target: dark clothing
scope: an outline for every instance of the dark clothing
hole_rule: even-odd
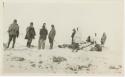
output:
[[[32,39],[28,39],[27,42],[27,47],[31,48],[29,47],[31,47]]]
[[[91,39],[89,35],[86,41],[88,42],[91,42]]]
[[[28,27],[26,33],[25,39],[34,39],[36,34],[34,28],[35,27]]]
[[[40,29],[40,39],[46,40],[47,35],[48,33],[47,29]]]
[[[102,46],[100,44],[96,44],[95,46],[97,50],[95,51],[102,51]]]
[[[49,31],[49,36],[48,37],[52,39],[54,39],[54,38],[56,34],[55,28],[52,28],[50,32]]]
[[[55,28],[52,28],[50,32],[49,33],[49,37],[48,35],[50,45],[50,49],[54,48],[53,47],[53,41],[56,33]]]
[[[45,50],[45,43],[48,32],[47,29],[43,28],[41,29],[40,30],[40,34],[39,32],[40,35],[38,43],[38,49],[41,49],[41,45],[43,50],[44,48]]]
[[[12,48],[14,48],[15,43],[16,39],[16,35],[9,35],[9,40],[7,49],[8,47],[9,49],[9,46],[12,40],[13,40],[13,43]]]
[[[20,36],[19,35],[19,28],[18,24],[14,23],[12,24],[11,24],[8,30],[9,35],[9,39],[7,48],[9,48],[10,43],[13,39],[13,43],[12,47],[13,49],[16,41],[16,37]]]
[[[76,53],[79,49],[79,43],[73,43],[73,53],[76,49]]]
[[[41,49],[41,45],[43,50],[44,48],[45,50],[45,41],[47,40],[41,39],[39,37],[38,45],[38,49]]]
[[[94,44],[96,45],[89,50],[91,51],[102,51],[102,47],[101,44]]]
[[[19,28],[18,24],[14,23],[12,24],[11,24],[8,30],[9,35],[16,35],[18,38],[19,34]]]
[[[72,45],[73,43],[73,41],[76,31],[73,31],[73,32],[71,36],[72,40]]]
[[[101,44],[104,45],[107,38],[106,34],[104,32],[101,38]]]
[[[49,38],[50,48],[51,50],[53,47],[53,39],[51,38]]]
[[[31,48],[30,47],[32,42],[32,39],[34,39],[36,34],[34,28],[35,27],[29,26],[28,28],[27,26],[25,39],[29,40],[27,42],[27,47]]]

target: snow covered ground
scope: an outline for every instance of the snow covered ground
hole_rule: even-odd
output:
[[[116,51],[111,51],[110,49],[105,47],[102,52],[95,51],[81,50],[77,51],[79,52],[72,52],[72,50],[67,48],[58,48],[56,45],[53,50],[50,50],[47,44],[45,50],[38,50],[38,48],[36,47],[28,48],[25,46],[17,44],[15,49],[10,48],[5,50],[4,53],[3,61],[4,65],[3,74],[13,74],[20,73],[27,74],[25,73],[42,74],[40,75],[45,74],[51,75],[55,74],[60,75],[64,74],[65,75],[122,75],[123,73],[122,57],[121,57],[119,53],[113,53]]]

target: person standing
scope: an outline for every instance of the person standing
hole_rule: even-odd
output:
[[[76,31],[77,30],[73,29],[73,32],[71,36],[72,40],[72,45],[74,41],[73,40],[76,33]]]
[[[45,50],[45,44],[46,38],[48,34],[48,30],[45,28],[46,24],[47,23],[43,23],[42,30],[41,28],[39,33],[40,35],[38,43],[38,49],[41,49],[41,45],[43,50],[44,48]]]
[[[79,49],[79,45],[82,41],[82,36],[79,30],[79,28],[78,27],[75,35],[74,34],[73,42],[74,40],[73,47],[73,53],[76,49],[76,53]]]
[[[95,34],[94,41],[94,45],[95,51],[102,51],[101,41],[100,40],[96,33]]]
[[[15,18],[12,24],[11,24],[8,30],[9,38],[8,44],[7,48],[9,48],[10,43],[13,39],[13,43],[12,48],[14,48],[16,40],[16,36],[18,39],[19,33],[19,27],[17,23],[17,20]]]
[[[53,44],[54,38],[56,34],[56,31],[54,25],[51,25],[51,31],[49,33],[49,37],[48,35],[50,45],[50,49],[54,48],[53,47]]]
[[[103,47],[107,38],[106,33],[104,32],[101,38],[101,44]]]
[[[97,33],[93,34],[95,35],[94,38],[94,45],[99,44],[101,44],[100,38],[98,37]]]
[[[35,31],[34,27],[33,26],[33,22],[31,22],[29,27],[27,27],[26,32],[25,40],[26,38],[27,40],[27,47],[31,48],[29,47],[31,47],[32,39],[34,39],[36,34]]]
[[[89,35],[86,40],[86,42],[91,43],[91,37]]]

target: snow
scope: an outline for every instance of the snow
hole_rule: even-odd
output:
[[[51,50],[47,48],[44,50],[38,50],[36,47],[28,48],[24,46],[22,47],[18,47],[14,49],[10,48],[6,50],[5,49],[4,60],[4,69],[3,73],[30,73],[51,74],[76,74],[81,75],[81,74],[85,75],[92,74],[92,75],[96,74],[103,75],[103,74],[108,75],[122,75],[123,68],[122,65],[121,61],[118,59],[122,59],[121,58],[118,54],[112,53],[109,49],[105,48],[102,52],[92,51],[79,50],[78,52],[72,52],[72,50],[67,48],[61,48],[61,49],[56,47],[52,50]],[[64,61],[63,59],[59,62],[55,62],[53,61],[53,57],[60,57],[65,59]],[[118,68],[119,69],[110,69],[111,66]],[[17,58],[23,58],[25,59],[21,61]],[[13,59],[16,58],[18,59]],[[119,67],[120,66],[122,67]]]

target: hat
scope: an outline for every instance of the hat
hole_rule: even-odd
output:
[[[17,22],[16,18],[15,20],[14,18],[14,22]]]
[[[53,23],[51,26],[52,27],[54,27]]]
[[[33,22],[31,22],[29,23],[33,25]]]

